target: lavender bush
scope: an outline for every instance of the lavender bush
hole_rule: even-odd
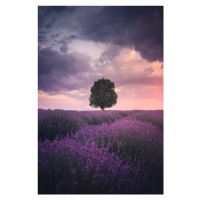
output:
[[[110,112],[106,112],[90,111],[91,112],[81,111],[77,112],[77,111],[54,110],[47,110],[39,109],[38,114],[38,139],[43,141],[48,138],[51,142],[58,134],[58,137],[63,136],[71,135],[77,133],[75,132],[81,128],[79,127],[82,127],[88,125],[98,125],[104,123],[109,123],[113,122],[117,119],[122,118],[122,114],[123,112],[123,116],[127,116],[127,111],[122,112],[114,111]]]
[[[62,140],[59,136],[51,141],[47,139],[38,143],[38,193],[41,194],[163,194],[163,131],[156,124],[144,120],[140,121],[140,117],[150,115],[155,122],[162,115],[162,111],[123,111],[124,118],[118,111],[111,111],[107,112],[77,112],[71,113],[70,117],[78,121],[74,121],[79,125],[79,129],[72,135],[67,134]],[[88,120],[82,120],[86,117],[92,121],[94,115],[99,121],[98,125],[93,124],[89,125]],[[110,123],[105,119],[116,119]],[[66,112],[62,111],[69,118],[69,111]]]

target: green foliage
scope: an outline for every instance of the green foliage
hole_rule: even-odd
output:
[[[105,108],[109,108],[113,106],[117,103],[117,97],[118,97],[115,91],[114,90],[115,86],[113,81],[112,83],[109,79],[105,79],[103,78],[96,81],[95,81],[93,86],[91,88],[91,94],[89,98],[90,103],[89,105],[95,108],[96,108],[100,107],[103,111]]]

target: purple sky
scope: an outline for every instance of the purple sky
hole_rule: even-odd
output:
[[[95,81],[104,77],[111,80],[115,83],[115,90],[118,95],[118,103],[110,109],[122,110],[145,109],[163,109],[163,6],[126,6],[104,7],[82,6],[66,7],[38,6],[38,107],[46,109],[85,110],[95,110],[89,104],[90,89]]]

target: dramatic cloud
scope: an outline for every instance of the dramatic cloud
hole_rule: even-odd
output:
[[[119,53],[117,57],[113,58],[109,52],[110,51],[106,51],[106,55],[109,55],[104,58],[104,56],[101,56],[98,60],[100,60],[102,64],[99,68],[99,72],[103,75],[101,76],[112,78],[112,79],[116,84],[121,85],[135,85],[139,84],[146,85],[162,85],[163,83],[163,69],[161,68],[162,64],[163,63],[158,61],[152,62],[150,62],[146,60],[142,59],[139,53],[135,51],[131,51],[127,49],[125,49]],[[103,54],[104,55],[105,51]]]
[[[91,7],[39,7],[39,21],[41,21],[39,24],[39,29],[44,28],[52,28],[53,31],[53,26],[63,28],[68,27],[68,32],[75,32],[77,38],[91,40],[97,42],[119,45],[124,47],[128,47],[133,48],[137,51],[139,51],[142,57],[151,61],[157,60],[162,61],[163,59],[163,6],[123,6]]]
[[[66,53],[68,49],[67,45],[62,45],[60,48],[60,52],[65,53]]]
[[[62,90],[69,90],[80,89],[86,87],[87,84],[89,84],[89,76],[93,73],[90,67],[90,57],[80,53],[76,52],[69,54],[64,55],[50,49],[44,48],[44,49],[39,51],[38,60],[38,89],[47,92],[58,92]]]
[[[109,46],[102,52],[100,57],[94,61],[97,67],[98,66],[104,66],[108,64],[114,63],[115,62],[115,58],[119,55],[122,50],[122,48],[120,46],[112,45],[110,46]]]
[[[46,32],[44,31],[42,31],[38,33],[38,41],[39,43],[43,43],[46,42],[44,43],[48,42],[47,35],[46,37]]]
[[[77,8],[75,7],[71,7],[55,6],[39,6],[38,9],[38,27],[39,29],[43,27],[43,26],[48,27],[48,24],[52,24],[53,25],[51,22],[55,20],[55,22],[57,18],[55,18],[65,11],[65,15],[68,14],[70,15],[73,10]]]
[[[162,61],[163,59],[163,7],[150,7],[152,6],[144,7],[134,7],[128,6],[122,7],[115,6],[117,7],[105,7],[100,9],[95,12],[90,13],[89,15],[82,19],[81,27],[81,31],[80,35],[84,38],[91,40],[110,43],[126,47],[135,48],[135,50],[139,51],[142,57],[148,59],[149,61],[153,61],[157,60]]]
[[[90,89],[95,81],[104,77],[109,79],[115,83],[117,93],[119,97],[116,109],[136,109],[143,105],[143,109],[162,109],[163,101],[163,6],[38,6],[38,77],[39,105],[44,108],[59,108],[70,109],[74,106],[76,109],[89,109],[88,104],[88,98],[90,94]],[[68,100],[68,104],[63,102]]]

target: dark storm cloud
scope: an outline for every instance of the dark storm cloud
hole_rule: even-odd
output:
[[[51,28],[56,22],[58,20],[54,17],[50,19],[50,20],[45,27],[47,28]]]
[[[119,85],[132,85],[136,84],[151,85],[158,85],[162,84],[162,77],[151,77],[153,70],[152,68],[145,69],[143,73],[134,75],[130,73],[121,71],[116,59],[124,49],[134,49],[140,52],[141,56],[149,61],[163,60],[163,7],[153,6],[140,7],[136,6],[94,7],[61,7],[39,6],[38,11],[38,46],[40,47],[38,53],[38,89],[51,94],[61,93],[65,91],[88,89],[92,84],[96,80],[102,75],[106,75]],[[95,60],[95,67],[91,68],[90,63],[92,58],[84,54],[76,52],[70,53],[71,49],[70,44],[74,39],[81,40],[86,40],[105,44],[104,50],[99,58]],[[109,72],[108,65],[112,65]],[[78,95],[73,93],[68,93],[71,95]],[[82,98],[86,98],[83,94]],[[87,46],[84,48],[87,50]],[[112,72],[112,67],[114,68]]]
[[[65,53],[66,53],[68,49],[67,45],[62,45],[60,48],[60,52]]]
[[[85,80],[84,73],[89,73],[90,71],[90,57],[87,56],[78,52],[69,54],[63,54],[63,55],[57,52],[50,49],[44,49],[38,52],[38,89],[47,92],[58,92],[62,90],[71,90],[84,88],[87,83]]]
[[[102,52],[100,57],[99,58],[95,60],[96,66],[98,66],[110,64],[114,62],[115,62],[115,58],[120,54],[121,48],[121,47],[116,45],[112,45],[110,46],[106,49],[106,50]]]
[[[48,42],[47,35],[46,37],[46,32],[42,31],[39,31],[38,34],[38,42]]]
[[[56,34],[51,34],[50,38],[53,39],[57,38],[60,34],[58,33]]]
[[[142,57],[150,61],[154,61],[156,60],[163,61],[163,6],[115,6],[95,7],[91,6],[89,7],[85,6],[79,7],[74,6],[64,7],[38,7],[39,23],[38,22],[39,29],[42,27],[48,27],[53,29],[55,25],[62,29],[66,29],[71,32],[76,31],[76,38],[116,45],[123,47],[133,48],[137,51],[139,51]]]
[[[58,41],[57,40],[58,43],[66,45],[74,39],[77,37],[75,35],[71,35],[68,37],[64,37]]]
[[[81,25],[81,31],[80,35],[85,39],[107,43],[111,43],[125,47],[135,48],[136,51],[139,51],[142,57],[150,61],[154,61],[156,60],[163,61],[163,8],[161,7],[146,6],[142,7],[138,6],[127,6],[123,7],[119,6],[114,7],[105,7],[101,9],[97,12],[89,13],[86,18],[82,18]]]
[[[60,15],[64,12],[69,14],[74,11],[75,8],[76,10],[76,7],[72,7],[58,6],[38,6],[38,27],[39,29],[43,27],[43,26],[47,26],[48,28],[48,23],[52,24],[52,21],[50,21],[54,18],[52,17],[53,15],[56,20],[55,16],[59,16]]]
[[[41,42],[48,42],[48,40],[46,36],[44,35],[38,35],[38,41]]]

